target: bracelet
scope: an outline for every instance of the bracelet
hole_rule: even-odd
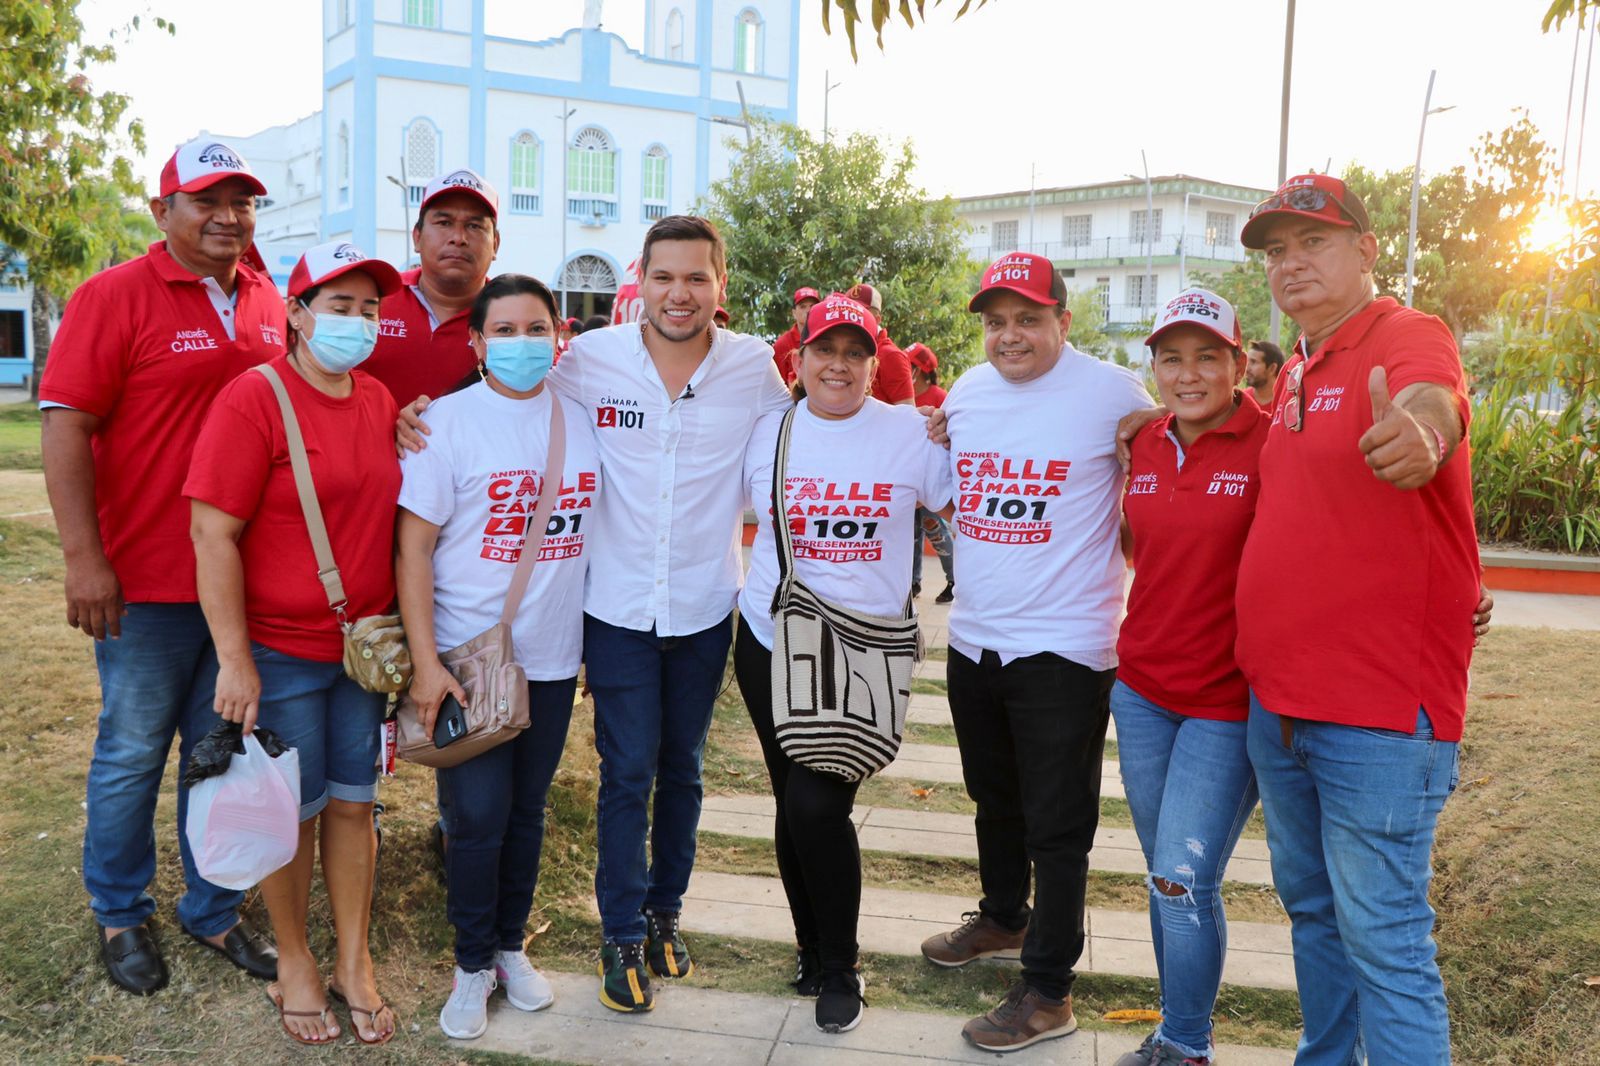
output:
[[[1436,465],[1442,465],[1445,460],[1447,448],[1445,440],[1440,430],[1424,420],[1417,417],[1416,421],[1432,433],[1437,447]]]

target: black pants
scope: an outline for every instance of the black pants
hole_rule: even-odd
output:
[[[771,709],[771,652],[762,646],[741,617],[734,646],[735,675],[761,745],[776,803],[775,838],[777,863],[795,925],[797,944],[819,950],[824,969],[847,969],[855,965],[858,947],[856,938],[861,896],[860,854],[851,814],[858,784],[838,776],[809,769],[785,756],[777,740]]]
[[[951,649],[947,666],[949,701],[961,754],[966,789],[978,807],[975,822],[983,896],[979,910],[1010,929],[1027,929],[1022,952],[1023,980],[1042,994],[1057,998],[1068,995],[1085,942],[1084,917],[1088,857],[1098,824],[1101,765],[1115,670],[1095,671],[1048,652],[1020,658],[1003,667],[996,652],[984,651],[978,663]],[[1030,869],[1037,888],[1029,908]]]

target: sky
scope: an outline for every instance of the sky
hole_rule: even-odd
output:
[[[831,129],[913,141],[920,183],[932,194],[973,195],[1053,186],[1114,180],[1129,174],[1181,174],[1267,188],[1276,182],[1285,0],[1143,0],[1138,4],[1064,0],[995,0],[955,21],[959,0],[929,1],[927,24],[910,30],[897,20],[886,32],[883,53],[864,30],[855,63],[837,20],[831,37],[821,31],[818,0],[801,0],[800,124],[819,132],[823,126],[824,85],[836,82],[828,107]],[[1542,3],[1456,5],[1433,0],[1300,0],[1296,17],[1288,171],[1342,169],[1353,160],[1375,169],[1400,169],[1412,163],[1430,68],[1438,70],[1432,106],[1453,108],[1430,117],[1422,165],[1426,174],[1470,163],[1472,146],[1485,132],[1502,130],[1524,106],[1552,145],[1560,149],[1575,39],[1580,43],[1568,174],[1575,173],[1587,32],[1541,33]],[[320,108],[320,0],[280,0],[241,19],[242,5],[205,0],[84,0],[81,9],[91,40],[145,17],[112,66],[96,73],[98,87],[129,93],[146,126],[149,148],[138,169],[151,185],[173,146],[202,129],[243,134],[298,118]],[[583,0],[488,0],[489,33],[540,38],[580,24]],[[603,25],[639,48],[643,42],[644,0],[607,0]],[[1599,132],[1577,181],[1585,192],[1600,184]],[[176,22],[176,37],[153,30],[153,13]],[[225,81],[211,92],[196,75],[209,70]],[[1600,70],[1588,95],[1600,96]]]

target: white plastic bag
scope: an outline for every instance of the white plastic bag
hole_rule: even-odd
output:
[[[255,735],[243,737],[244,754],[234,753],[226,772],[198,782],[190,790],[185,828],[199,875],[220,887],[238,890],[250,888],[292,860],[298,847],[300,790],[297,749],[289,748],[275,758],[268,755]]]

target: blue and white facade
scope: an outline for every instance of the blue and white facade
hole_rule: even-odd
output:
[[[13,267],[0,273],[0,386],[16,386],[30,380],[32,374],[33,330],[31,307],[33,291],[22,270]]]
[[[296,122],[243,137],[218,134],[240,149],[269,189],[269,201],[258,214],[258,242],[281,285],[302,249],[320,240],[346,239],[400,267],[415,265],[410,234],[422,188],[436,175],[465,165],[481,173],[500,193],[501,250],[492,270],[527,272],[573,294],[571,314],[604,308],[641,248],[643,235],[654,219],[686,210],[730,169],[730,137],[742,138],[740,89],[750,113],[793,122],[797,111],[799,0],[647,0],[643,52],[598,27],[598,3],[590,3],[589,25],[540,42],[486,34],[483,0],[325,0],[323,110]]]

